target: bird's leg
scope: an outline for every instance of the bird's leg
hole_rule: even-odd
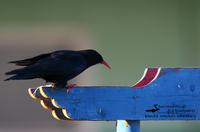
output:
[[[67,95],[68,93],[72,87],[76,86],[76,84],[71,84],[67,83],[67,88],[68,86],[67,91]]]

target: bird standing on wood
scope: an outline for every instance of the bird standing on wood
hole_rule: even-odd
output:
[[[105,64],[104,65],[111,69],[109,65],[104,61],[102,57],[97,51],[89,49],[90,50],[71,51],[73,50],[63,50],[57,51],[50,53],[42,54],[29,59],[14,61],[9,62],[9,63],[13,63],[19,66],[26,66],[26,67],[19,69],[13,70],[4,74],[9,75],[15,75],[11,77],[4,80],[6,81],[11,80],[24,80],[28,79],[41,78],[45,80],[47,81],[45,82],[52,82],[53,86],[56,87],[66,87],[70,88],[74,86],[75,85],[68,84],[67,81],[75,77],[91,66],[92,66],[99,63]]]

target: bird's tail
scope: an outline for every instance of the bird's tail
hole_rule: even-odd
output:
[[[11,77],[4,80],[4,81],[13,80],[24,80],[33,78],[35,77],[31,76],[20,74],[16,74],[18,75],[15,75]]]
[[[11,72],[6,72],[5,75],[13,75],[15,76],[13,76],[11,77],[4,80],[4,81],[13,80],[19,80],[30,79],[34,78],[34,76],[26,73],[22,67],[22,69],[18,69],[10,71]],[[17,74],[15,75],[13,74]]]
[[[18,69],[10,71],[11,72],[6,72],[5,75],[9,75],[18,74],[22,74],[24,71],[23,67],[22,69]]]

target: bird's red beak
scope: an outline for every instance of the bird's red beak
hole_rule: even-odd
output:
[[[108,67],[110,70],[111,68],[107,63],[107,62],[103,60],[101,63]]]

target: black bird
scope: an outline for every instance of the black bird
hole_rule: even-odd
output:
[[[52,82],[53,86],[58,87],[66,87],[66,85],[69,87],[75,86],[67,83],[67,81],[75,77],[91,66],[92,66],[99,63],[105,64],[104,65],[111,69],[109,65],[104,61],[102,57],[97,51],[89,49],[90,50],[71,51],[73,50],[63,50],[57,51],[50,53],[42,54],[29,59],[14,61],[9,62],[9,63],[13,63],[19,66],[25,66],[24,68],[13,70],[4,74],[9,75],[15,75],[11,77],[4,80],[6,81],[11,80],[24,80],[28,79],[41,78],[45,80],[47,81],[45,82]]]

